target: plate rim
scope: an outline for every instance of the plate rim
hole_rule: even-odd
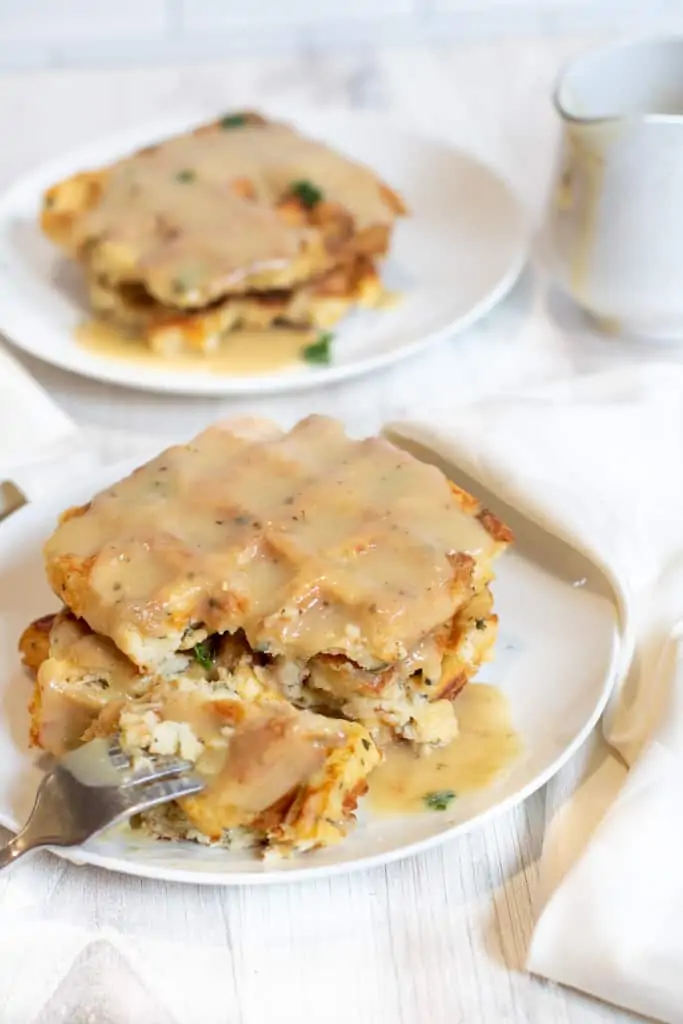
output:
[[[615,612],[614,635],[609,665],[604,674],[591,712],[582,726],[553,761],[518,790],[486,809],[474,814],[464,822],[456,823],[432,835],[386,850],[335,863],[282,869],[263,867],[258,871],[234,870],[228,873],[203,869],[197,870],[149,862],[129,860],[87,849],[87,845],[70,848],[47,846],[48,850],[62,859],[79,866],[90,865],[123,874],[185,884],[216,885],[223,887],[288,884],[353,873],[400,861],[450,842],[486,824],[524,802],[555,776],[587,739],[603,714],[623,666],[624,656],[628,651],[628,627],[623,618],[619,595],[604,568],[593,556],[583,552],[573,543],[568,543],[571,548],[588,558],[600,576],[607,582]],[[82,475],[42,498],[27,504],[0,523],[0,533],[11,522],[13,526],[32,515],[40,515],[41,506],[56,503],[61,494],[67,495],[86,481]],[[98,467],[94,486],[105,485],[107,478],[116,479],[136,466],[139,460],[128,459]],[[14,820],[0,809],[0,825],[13,831],[16,827]],[[562,532],[552,522],[542,528],[565,543]]]
[[[375,111],[293,106],[287,112],[276,104],[263,104],[267,113],[305,124],[307,118],[316,118],[357,127],[378,128],[442,151],[465,161],[495,186],[507,207],[514,234],[509,262],[496,283],[460,317],[425,333],[417,329],[412,340],[398,348],[329,368],[306,368],[304,373],[255,376],[208,376],[201,378],[179,373],[160,379],[129,379],[130,365],[111,359],[110,366],[80,365],[67,354],[61,356],[32,343],[31,320],[45,322],[45,316],[34,311],[15,288],[11,270],[0,263],[0,278],[5,288],[5,297],[0,310],[0,332],[14,348],[62,371],[107,385],[160,394],[215,397],[266,395],[302,392],[369,374],[418,355],[426,349],[462,332],[493,309],[512,289],[529,257],[532,228],[527,209],[503,174],[464,148]],[[18,176],[0,191],[0,230],[9,222],[17,193],[34,190],[37,198],[46,185],[84,165],[93,164],[92,152],[100,149],[122,154],[136,146],[185,130],[208,116],[196,112],[147,120],[124,130],[109,133],[38,163]]]

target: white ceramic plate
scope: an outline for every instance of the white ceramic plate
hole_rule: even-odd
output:
[[[403,292],[404,300],[393,309],[353,313],[336,331],[333,366],[322,368],[303,366],[264,376],[232,376],[173,367],[171,363],[160,361],[158,367],[112,359],[85,350],[74,340],[74,330],[89,315],[79,273],[40,232],[37,223],[42,193],[47,187],[77,170],[102,165],[155,139],[180,131],[201,119],[156,123],[90,144],[27,174],[0,197],[0,329],[10,341],[30,354],[72,372],[112,383],[151,390],[190,394],[240,394],[285,391],[336,381],[388,365],[464,328],[486,312],[509,290],[519,273],[526,255],[527,223],[522,211],[504,181],[476,159],[448,145],[411,134],[372,114],[288,113],[287,120],[370,165],[404,196],[413,214],[398,225],[384,277],[388,286]]]
[[[557,771],[588,734],[603,709],[613,683],[622,643],[614,595],[598,570],[589,560],[479,491],[488,505],[508,521],[517,535],[517,546],[500,561],[494,599],[501,624],[496,659],[481,677],[500,686],[510,698],[515,726],[523,738],[524,752],[504,779],[477,793],[459,798],[446,813],[427,812],[397,819],[377,818],[361,810],[357,827],[342,845],[279,863],[262,863],[248,851],[224,851],[191,844],[142,840],[125,827],[96,838],[81,849],[54,851],[77,863],[89,863],[132,874],[186,882],[229,885],[286,882],[374,866],[435,845],[469,829],[527,797]],[[122,474],[121,465],[13,514],[0,528],[0,823],[14,829],[27,817],[41,774],[35,755],[27,749],[28,703],[32,683],[21,667],[16,651],[17,638],[30,620],[57,607],[44,578],[41,547],[62,508],[83,502]]]

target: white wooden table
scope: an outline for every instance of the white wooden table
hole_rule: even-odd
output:
[[[267,889],[203,890],[144,882],[66,866],[46,855],[0,880],[0,920],[16,922],[20,937],[0,924],[0,1022],[6,1023],[125,1024],[143,1019],[149,1024],[259,1024],[271,1020],[371,1024],[612,1024],[640,1019],[525,975],[521,968],[532,923],[531,905],[544,824],[543,792],[515,811],[439,850],[383,869],[316,883]],[[468,147],[504,173],[537,219],[551,168],[556,128],[548,94],[560,63],[587,40],[520,39],[461,47],[382,50],[351,56],[233,59],[228,64],[188,69],[94,73],[57,72],[0,77],[0,185],[37,160],[94,136],[154,115],[268,101],[381,108],[401,120]],[[98,385],[25,359],[26,366],[111,458],[126,451],[125,430],[166,438],[191,433],[218,416],[248,409],[290,422],[313,410],[340,416],[356,430],[375,430],[383,420],[423,412],[558,373],[584,373],[619,361],[648,359],[648,347],[579,333],[577,316],[557,298],[547,300],[528,271],[505,303],[476,328],[418,358],[363,380],[306,394],[243,400],[165,398]],[[193,995],[210,963],[217,965],[222,995],[219,1010],[193,1012]],[[118,945],[135,965],[147,958],[147,988],[134,977]],[[545,315],[565,329],[561,340],[543,327]],[[164,977],[162,1008],[152,977]],[[89,907],[91,931],[84,931],[84,906]],[[677,352],[658,352],[659,358],[679,359]]]

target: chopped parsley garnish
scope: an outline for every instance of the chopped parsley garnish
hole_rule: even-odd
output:
[[[181,272],[179,276],[172,280],[171,287],[174,293],[179,294],[186,294],[197,288],[198,276],[196,267],[188,267],[185,271]]]
[[[312,364],[323,365],[330,365],[332,356],[331,349],[331,344],[334,338],[333,334],[329,332],[322,332],[316,341],[302,350],[302,355],[304,360]]]
[[[323,198],[323,192],[308,180],[299,180],[292,183],[290,190],[291,194],[297,197],[307,209],[313,209]]]
[[[438,811],[445,811],[449,806],[456,796],[455,792],[451,790],[439,790],[426,793],[423,799],[425,804],[428,809]]]
[[[193,182],[196,178],[196,174],[194,170],[188,168],[177,171],[176,178],[177,181],[183,183],[188,183]]]
[[[487,626],[486,621],[483,619],[479,618],[475,620],[475,625],[476,629],[481,631],[486,630]]]
[[[212,636],[198,643],[192,648],[192,653],[195,659],[205,670],[210,671],[214,665],[216,654],[216,645]]]
[[[219,122],[221,127],[226,130],[246,125],[246,117],[242,114],[235,114],[233,115],[226,115],[221,118]]]

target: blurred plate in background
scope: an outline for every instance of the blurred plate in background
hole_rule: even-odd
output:
[[[79,271],[43,236],[37,223],[44,189],[79,170],[99,167],[155,140],[181,131],[202,120],[162,121],[97,141],[30,171],[0,196],[0,331],[19,348],[58,367],[105,382],[160,392],[221,395],[283,392],[346,379],[393,363],[458,332],[490,310],[512,288],[526,257],[528,230],[525,214],[505,182],[475,158],[447,144],[411,133],[372,113],[298,113],[292,109],[286,117],[302,131],[369,165],[404,197],[412,215],[398,224],[383,275],[388,288],[402,293],[402,301],[388,309],[355,312],[335,329],[333,365],[323,367],[299,366],[261,376],[226,375],[165,360],[131,361],[106,356],[78,344],[74,332],[89,316]]]

